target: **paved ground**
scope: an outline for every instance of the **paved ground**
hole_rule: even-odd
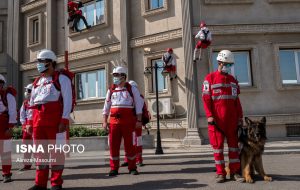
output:
[[[259,177],[256,178],[257,181],[253,184],[241,184],[231,181],[221,184],[214,184],[214,163],[208,146],[201,148],[171,149],[166,149],[164,155],[153,155],[154,150],[145,150],[145,162],[146,166],[139,168],[140,176],[132,176],[128,174],[126,168],[119,169],[121,174],[117,177],[109,177],[106,175],[109,170],[107,163],[107,152],[99,159],[100,153],[90,152],[80,157],[72,155],[67,164],[68,165],[64,172],[64,188],[68,190],[81,190],[85,189],[90,190],[125,190],[129,189],[133,190],[138,189],[148,190],[189,189],[218,189],[227,190],[231,189],[260,190],[270,189],[275,190],[293,190],[300,189],[300,169],[299,165],[300,157],[299,142],[280,142],[267,144],[267,148],[266,153],[263,158],[266,172],[272,176],[274,180],[273,182],[265,182]],[[33,184],[34,176],[34,171],[29,171],[21,173],[14,169],[13,173],[14,182],[0,185],[0,190],[23,190],[27,189]],[[15,164],[14,168],[19,168]]]

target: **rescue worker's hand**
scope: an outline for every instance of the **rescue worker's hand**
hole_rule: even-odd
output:
[[[5,133],[5,137],[10,138],[13,136],[13,132],[12,128],[7,128],[9,129],[6,129]]]
[[[31,125],[26,125],[25,129],[28,134],[31,135],[32,135],[32,133],[33,129]]]
[[[142,122],[141,121],[137,121],[136,124],[135,128],[136,127],[137,128],[141,128],[142,126]]]
[[[102,126],[103,126],[104,130],[108,133],[109,133],[109,126],[107,122],[104,122]]]
[[[208,123],[212,123],[214,120],[214,118],[212,117],[208,117],[207,120]]]
[[[238,126],[243,127],[243,118],[240,118],[238,121]]]
[[[65,125],[65,124],[61,122],[59,125],[59,133],[62,133],[66,131],[67,127],[67,125]]]

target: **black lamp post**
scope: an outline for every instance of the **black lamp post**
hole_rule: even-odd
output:
[[[154,68],[155,72],[155,83],[156,101],[156,106],[157,124],[157,143],[156,150],[155,154],[164,154],[163,151],[161,144],[160,127],[159,107],[158,94],[158,77],[157,70],[161,68],[164,68],[164,66],[158,66],[157,62],[156,61],[154,66],[146,67],[144,73],[147,77],[152,74],[152,71]],[[162,73],[164,76],[165,77],[168,73],[169,72],[163,71]]]

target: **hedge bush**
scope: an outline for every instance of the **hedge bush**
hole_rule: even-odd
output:
[[[82,126],[78,126],[80,127],[70,127],[70,137],[83,137],[100,136],[106,136],[108,135],[106,131],[104,129],[100,128],[89,128]],[[13,131],[13,139],[22,139],[22,128],[20,127],[18,128],[14,128]]]

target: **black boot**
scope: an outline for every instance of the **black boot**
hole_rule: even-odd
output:
[[[118,175],[118,171],[116,170],[111,170],[108,175],[109,176],[117,176]]]
[[[7,174],[9,175],[3,175],[3,183],[7,183],[12,182],[11,175],[12,174]]]
[[[35,185],[29,189],[27,190],[47,190],[47,188],[46,187],[42,187]]]
[[[139,173],[135,168],[134,170],[130,170],[129,173],[129,174],[134,175],[139,175]]]
[[[62,186],[60,185],[56,185],[58,186],[53,186],[52,185],[51,190],[62,190]]]

